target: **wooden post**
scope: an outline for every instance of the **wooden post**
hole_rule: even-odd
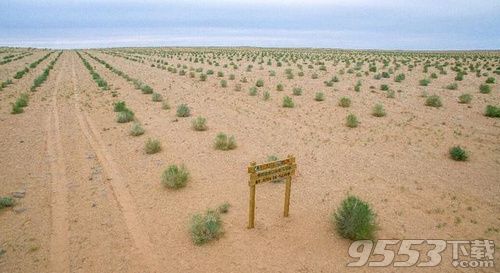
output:
[[[254,228],[255,207],[255,184],[250,186],[249,206],[249,211],[248,228],[250,229]]]
[[[249,170],[250,175],[249,186],[249,212],[248,225],[248,229],[250,229],[254,228],[255,208],[255,185],[256,187],[255,180],[255,170],[256,162],[252,162],[250,165]]]
[[[286,182],[285,194],[284,209],[284,217],[288,217],[289,215],[290,194],[291,190],[291,177],[287,177]]]

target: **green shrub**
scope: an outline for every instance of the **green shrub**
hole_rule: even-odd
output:
[[[157,153],[161,151],[161,144],[159,140],[150,138],[146,141],[145,146],[145,150],[146,154],[153,154]]]
[[[302,95],[302,89],[298,87],[294,87],[296,88],[293,88],[293,95],[298,96]]]
[[[284,86],[281,84],[277,84],[276,89],[278,91],[283,91],[284,90]]]
[[[357,197],[351,195],[342,201],[341,206],[332,214],[331,220],[338,234],[347,239],[356,240],[368,240],[373,239],[376,229],[376,216],[369,204],[361,200]]]
[[[135,136],[139,136],[143,134],[144,134],[145,131],[139,122],[134,122],[130,130],[130,135]]]
[[[207,77],[207,75],[205,74],[200,74],[200,81],[206,81]]]
[[[117,122],[120,123],[126,123],[134,120],[134,114],[131,110],[127,109],[126,109],[122,111],[117,113]]]
[[[207,128],[206,123],[206,119],[200,116],[196,118],[192,121],[192,128],[197,131],[205,131]]]
[[[114,108],[114,112],[119,112],[127,110],[126,105],[124,101],[118,101],[113,104]]]
[[[163,185],[169,188],[173,188],[175,189],[184,187],[187,183],[189,177],[189,173],[185,167],[183,166],[178,167],[177,165],[169,165],[162,175],[162,181]]]
[[[162,104],[162,109],[165,110],[169,110],[170,108],[170,106],[168,102],[166,101],[165,100]]]
[[[491,92],[491,87],[489,85],[485,84],[481,84],[479,88],[480,92],[480,93],[487,94]]]
[[[214,144],[215,149],[220,150],[231,150],[236,148],[236,144],[235,137],[233,136],[229,136],[229,137],[225,134],[221,132],[222,133],[217,134]]]
[[[500,117],[500,106],[497,106],[487,105],[485,112],[485,116],[490,117],[494,117],[496,118]]]
[[[380,90],[385,91],[389,90],[389,86],[386,84],[382,84],[380,88]]]
[[[19,106],[20,107],[27,107],[28,105],[29,98],[27,94],[26,93],[22,93],[19,98],[15,101],[15,104]]]
[[[190,225],[190,230],[191,236],[193,243],[197,245],[201,245],[218,238],[223,234],[223,225],[222,221],[218,212],[212,210],[208,210],[205,214],[197,214],[193,215]]]
[[[287,96],[284,96],[283,99],[282,106],[286,108],[294,108],[294,103],[291,97]]]
[[[269,91],[265,91],[264,93],[263,91],[263,100],[267,101],[268,100],[270,99],[270,92]]]
[[[176,113],[177,117],[189,117],[190,115],[190,109],[187,104],[180,104],[177,108],[177,109]]]
[[[486,81],[487,84],[494,84],[496,80],[495,79],[494,77],[488,77]]]
[[[378,117],[382,117],[386,115],[386,113],[382,104],[376,104],[373,109],[372,114],[373,116]]]
[[[161,94],[155,92],[155,93],[152,94],[152,101],[155,102],[161,102],[163,99]]]
[[[226,88],[227,86],[227,81],[226,80],[222,80],[221,79],[220,84],[222,88]]]
[[[143,94],[151,94],[153,93],[153,89],[149,86],[145,84],[141,84],[140,87],[141,90]]]
[[[456,83],[452,83],[448,85],[447,84],[446,89],[450,90],[454,90],[458,89],[458,84]]]
[[[428,106],[434,107],[438,108],[442,106],[442,103],[440,97],[436,95],[431,95],[426,98],[425,105]]]
[[[264,85],[264,81],[262,79],[258,79],[260,80],[257,80],[256,85],[256,87],[263,87]]]
[[[350,98],[346,97],[341,97],[339,101],[339,106],[344,107],[349,107],[351,105],[351,101]]]
[[[0,209],[4,208],[5,207],[12,207],[14,205],[14,201],[12,197],[0,197]]]
[[[465,161],[468,159],[468,155],[467,151],[463,149],[459,146],[454,146],[449,150],[450,156],[453,160],[458,161]]]
[[[315,95],[315,100],[318,101],[324,101],[324,93],[322,92],[317,92]]]
[[[257,94],[257,88],[253,86],[254,87],[250,87],[249,91],[249,95],[252,96],[256,96]]]
[[[12,107],[11,114],[19,114],[24,112],[24,111],[23,107],[19,105],[16,103],[12,103]]]
[[[218,212],[222,214],[224,214],[228,212],[230,207],[230,204],[228,202],[224,202],[224,203],[220,205],[217,209],[217,213]]]
[[[423,79],[419,81],[420,86],[428,86],[430,82],[431,81],[427,79]]]
[[[393,90],[388,90],[387,93],[387,98],[395,98],[395,91]]]
[[[405,80],[405,74],[401,73],[402,74],[398,74],[395,78],[395,81],[398,82],[403,82],[401,81]]]
[[[354,128],[358,126],[359,122],[357,118],[354,114],[349,114],[346,119],[346,126],[352,128]]]
[[[472,99],[472,95],[465,93],[461,95],[458,98],[460,103],[462,103],[466,104],[470,103]]]

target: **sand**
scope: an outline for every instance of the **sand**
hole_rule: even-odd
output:
[[[122,49],[121,54],[145,56],[144,64],[94,50],[88,52],[149,85],[169,102],[171,109],[165,111],[161,105],[87,55],[81,54],[110,85],[111,91],[100,91],[75,51],[64,51],[47,80],[31,97],[24,114],[12,115],[10,105],[19,94],[28,90],[34,80],[57,54],[52,55],[35,69],[0,92],[0,197],[19,190],[27,191],[14,207],[0,210],[0,246],[5,252],[0,258],[0,272],[346,272],[346,263],[356,260],[348,256],[350,241],[339,236],[330,224],[330,215],[348,194],[355,194],[372,205],[378,220],[377,239],[490,239],[500,243],[500,124],[498,119],[485,117],[483,113],[487,104],[500,105],[500,98],[497,74],[490,94],[480,94],[478,86],[487,78],[468,73],[455,91],[443,88],[454,81],[455,73],[449,69],[426,88],[417,83],[436,69],[423,73],[423,60],[410,72],[405,64],[395,73],[404,72],[407,80],[397,84],[392,78],[375,80],[372,74],[357,78],[354,74],[338,74],[345,64],[326,60],[327,72],[303,65],[304,76],[300,77],[296,66],[271,67],[244,59],[232,61],[242,65],[236,70],[222,65],[232,62],[221,56],[220,66],[164,58],[170,64],[182,64],[216,71],[204,82],[153,67],[148,53],[158,49]],[[248,176],[246,169],[250,162],[265,162],[269,154],[284,158],[288,153],[296,156],[298,171],[292,182],[290,217],[283,218],[284,183],[257,185],[256,229],[247,229],[248,205]],[[215,207],[225,202],[232,204],[228,214],[223,216],[225,234],[220,239],[201,246],[194,245],[189,234],[189,220],[193,214]],[[184,164],[191,174],[187,186],[179,190],[166,189],[161,183],[161,173],[170,164]],[[125,100],[145,129],[145,134],[138,137],[129,136],[130,123],[117,124],[112,104],[118,100]],[[0,81],[12,78],[16,71],[48,53],[39,49],[32,56],[0,67]],[[219,131],[235,136],[238,146],[234,151],[220,151],[213,148],[214,138]],[[440,266],[433,268],[406,268],[406,272],[462,272],[451,265],[451,253],[447,251]],[[452,161],[447,151],[456,144],[471,152],[467,162]],[[160,140],[163,148],[160,153],[148,155],[142,150],[148,137]],[[441,96],[443,107],[433,108],[424,105],[423,91]],[[191,119],[200,115],[207,118],[208,131],[198,132],[191,128]],[[176,118],[176,108],[181,102],[190,105],[192,117]],[[349,113],[355,113],[360,121],[358,128],[347,128],[344,121]],[[384,105],[387,115],[381,118],[370,115],[376,102]],[[249,96],[247,90],[262,78],[265,83],[256,96]],[[294,97],[295,109],[281,108],[283,95]],[[460,104],[456,97],[465,92],[473,94],[471,104]],[[378,87],[385,82],[397,93],[391,99]],[[351,97],[352,105],[347,109],[337,105],[341,96]],[[223,71],[229,87],[220,88],[217,71]],[[319,103],[313,99],[316,91],[325,92],[325,100]],[[334,75],[341,80],[332,87],[323,84]],[[292,96],[292,87],[303,87],[303,96]],[[295,79],[285,79],[286,68],[293,68]],[[438,61],[454,63],[455,59],[443,54]],[[357,272],[376,271],[366,266],[349,270]],[[269,102],[262,99],[263,89],[272,93]],[[357,79],[363,82],[360,93],[353,90]],[[394,272],[399,269],[387,267],[375,269],[381,272]],[[278,83],[285,84],[285,91],[275,91]],[[242,85],[241,93],[233,90],[237,83]],[[183,56],[188,56],[196,49],[186,49]],[[244,72],[248,64],[254,64],[251,72]],[[498,56],[490,62],[498,67]],[[276,70],[276,76],[269,76],[269,70]],[[318,73],[318,79],[311,79],[311,73]],[[235,74],[236,80],[228,80],[229,74]],[[241,77],[246,77],[249,83],[240,83]],[[379,56],[371,52],[361,56]],[[249,49],[232,49],[241,53]],[[182,49],[164,49],[175,52]]]

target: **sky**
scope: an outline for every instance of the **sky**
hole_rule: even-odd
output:
[[[0,0],[0,46],[44,47],[53,48],[82,48],[148,46],[241,46],[339,48],[350,49],[455,50],[500,49],[500,0],[316,0],[255,0],[251,1],[233,0],[189,0],[185,1],[159,0],[7,0]]]

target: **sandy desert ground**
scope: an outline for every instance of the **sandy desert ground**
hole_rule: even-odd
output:
[[[19,195],[14,206],[0,210],[0,272],[347,272],[346,264],[352,260],[347,252],[351,242],[336,234],[329,217],[348,194],[354,194],[371,204],[377,215],[377,239],[488,239],[497,241],[496,268],[480,269],[484,272],[498,272],[500,235],[500,119],[484,116],[486,105],[500,106],[499,80],[500,52],[405,53],[295,49],[219,48],[124,48],[102,50],[60,51],[18,49],[2,49],[0,57],[24,54],[22,58],[0,65],[0,82],[12,80],[0,93],[0,196]],[[292,183],[290,217],[282,217],[284,187],[283,183],[268,183],[257,186],[256,227],[247,230],[248,204],[248,164],[253,161],[263,163],[271,154],[282,158],[289,154],[296,156],[298,168]],[[189,232],[189,222],[192,215],[218,206],[225,202],[231,205],[228,213],[222,216],[225,232],[219,239],[200,246],[193,244]],[[165,188],[161,182],[162,171],[170,164],[185,165],[191,175],[185,188],[176,190]],[[131,123],[117,123],[113,103],[119,100],[125,101],[145,130],[142,136],[130,136]],[[98,60],[148,85],[171,106],[168,110]],[[451,266],[451,253],[447,249],[440,266],[431,268],[405,267],[404,272],[472,272]],[[219,131],[235,136],[237,148],[229,151],[214,150],[213,141]],[[449,150],[455,144],[465,148],[471,155],[465,163],[450,159]],[[29,93],[29,104],[21,114],[11,114],[11,105],[22,93]],[[57,58],[47,80],[33,92],[29,91],[35,78]],[[145,154],[144,144],[148,138],[159,139],[163,148],[158,154]],[[78,54],[108,83],[109,91],[99,88]],[[192,119],[198,116],[206,117],[208,129],[202,132],[191,129]],[[399,272],[395,267],[373,268],[365,267],[348,269],[354,272]],[[19,79],[13,78],[16,73],[50,52],[49,56]],[[440,95],[443,106],[438,108],[425,106],[426,95]],[[479,93],[479,87],[489,76],[496,79],[489,94]],[[191,108],[191,117],[176,117],[176,108],[183,102]],[[356,129],[345,126],[348,113],[356,114],[360,123]],[[377,102],[384,105],[386,117],[374,117],[371,110]],[[287,94],[296,103],[294,108],[282,108],[282,99]],[[258,79],[265,81],[254,97],[248,94]],[[464,93],[472,94],[470,104],[458,103],[458,97]],[[455,81],[457,66],[468,71],[463,80]],[[339,99],[344,96],[351,98],[351,107],[339,107]],[[427,87],[418,83],[433,73],[438,74]],[[374,75],[388,71],[389,78],[374,79]],[[293,87],[302,87],[303,95],[293,96]],[[199,78],[209,70],[215,71],[204,82]],[[317,91],[324,92],[324,101],[314,100]],[[406,76],[402,82],[395,82],[394,77],[402,72]],[[455,82],[459,85],[454,91],[444,87]],[[286,69],[292,69],[293,79],[287,79]],[[278,83],[284,84],[284,91],[275,90]],[[264,91],[269,91],[270,100],[263,100]],[[340,81],[326,85],[336,75]],[[283,58],[282,66],[277,66],[276,58]],[[390,91],[381,90],[381,84],[387,84]],[[470,68],[481,69],[479,77]],[[227,80],[227,87],[221,87],[221,80]],[[375,72],[368,70],[371,65],[378,67]],[[358,80],[362,87],[355,91]],[[447,73],[441,75],[439,65]]]

